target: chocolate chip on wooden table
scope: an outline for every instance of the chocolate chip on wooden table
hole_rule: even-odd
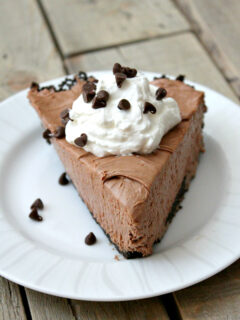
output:
[[[124,73],[115,73],[115,78],[118,88],[122,88],[121,87],[124,81],[127,77]]]
[[[176,78],[176,80],[183,82],[184,82],[185,76],[183,75],[178,75]]]
[[[158,100],[162,100],[167,94],[167,93],[166,89],[162,88],[158,88],[155,95],[156,95],[156,99]]]
[[[56,130],[55,130],[53,135],[52,136],[58,139],[64,138],[65,136],[65,128],[61,126],[58,126]]]
[[[102,107],[106,107],[107,103],[107,101],[109,98],[109,93],[107,92],[108,91],[103,90],[99,91],[93,101],[92,107],[95,109],[102,108]]]
[[[84,132],[82,135],[81,133],[81,136],[75,139],[74,142],[77,146],[82,147],[83,147],[87,144],[87,140],[88,140],[87,136]]]
[[[37,209],[35,208],[33,208],[29,215],[29,219],[30,217],[33,221],[34,220],[38,222],[41,222],[43,220],[42,216],[39,215]]]
[[[153,114],[157,113],[156,112],[156,110],[155,106],[154,106],[150,103],[149,102],[145,102],[144,107],[144,109],[143,113],[145,114],[149,112]]]
[[[62,176],[60,176],[58,181],[60,185],[65,185],[69,184],[69,181],[66,176],[66,172],[65,172],[60,175]]]
[[[90,245],[92,245],[96,243],[96,237],[93,232],[90,232],[85,238],[85,244]]]
[[[120,101],[118,105],[118,108],[121,110],[129,110],[131,106],[129,101],[125,99],[124,99],[120,100]]]
[[[33,208],[39,209],[43,209],[44,207],[44,205],[41,199],[39,198],[35,200],[32,204],[30,208],[31,209],[35,209]]]

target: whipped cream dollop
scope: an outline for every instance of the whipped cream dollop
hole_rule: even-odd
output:
[[[111,74],[107,74],[96,82],[96,94],[102,90],[106,90],[109,96],[105,107],[93,108],[93,100],[89,102],[85,102],[82,94],[73,102],[72,108],[69,113],[70,119],[66,126],[66,140],[70,143],[76,145],[77,138],[84,137],[84,142],[82,147],[87,151],[99,157],[110,155],[130,155],[134,153],[147,154],[151,153],[158,147],[163,136],[181,121],[179,108],[175,100],[171,98],[156,99],[156,92],[158,88],[150,84],[148,79],[141,74],[131,78],[126,78],[121,84],[120,89],[117,85],[115,75]],[[126,99],[130,104],[130,108],[120,109],[118,106],[121,99]],[[156,109],[152,110],[151,105]],[[146,106],[147,102],[148,108]]]

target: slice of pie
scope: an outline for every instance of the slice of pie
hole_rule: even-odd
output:
[[[78,98],[86,81],[76,76],[75,81],[67,80],[64,84],[72,83],[68,90],[55,90],[52,86],[40,89],[37,84],[33,84],[28,95],[31,104],[37,112],[45,128],[49,130],[45,132],[51,140],[67,172],[81,197],[94,217],[111,241],[126,258],[133,258],[151,255],[153,244],[161,240],[177,210],[185,192],[188,188],[191,180],[195,175],[200,153],[203,149],[202,129],[203,125],[203,115],[206,110],[204,102],[204,93],[196,90],[182,81],[163,78],[156,79],[151,83],[158,87],[165,88],[168,96],[175,99],[180,109],[182,121],[164,136],[156,150],[150,154],[144,155],[137,154],[126,156],[110,156],[98,157],[85,150],[67,142],[59,128],[66,119],[67,114],[63,111],[71,108],[74,100]],[[89,81],[95,81],[92,77]],[[62,111],[62,119],[59,117]]]

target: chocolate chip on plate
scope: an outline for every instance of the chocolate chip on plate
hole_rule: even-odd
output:
[[[120,100],[120,101],[118,105],[118,108],[121,110],[129,110],[131,106],[129,101],[125,99],[124,99]]]
[[[60,185],[65,185],[69,184],[69,181],[66,176],[66,172],[65,172],[60,175],[62,176],[60,176],[58,181]]]
[[[156,99],[158,100],[162,100],[167,94],[167,93],[166,89],[162,88],[158,88],[156,92]]]
[[[42,216],[39,215],[37,209],[35,208],[33,208],[29,215],[29,219],[30,217],[33,221],[34,220],[38,222],[41,222],[43,220]]]
[[[85,238],[85,244],[90,245],[92,245],[96,243],[96,237],[93,232],[90,232]]]
[[[75,139],[74,142],[77,146],[82,147],[84,147],[86,144],[88,139],[86,134],[84,133],[82,134],[81,135],[81,136]]]
[[[65,136],[65,128],[61,126],[60,127],[59,125],[52,136],[58,139],[64,138]]]
[[[148,102],[145,102],[144,106],[144,110],[143,113],[145,114],[149,112],[153,114],[157,113],[156,112],[156,110],[155,106]]]
[[[48,129],[47,129],[43,131],[42,136],[46,141],[48,144],[51,144],[50,138],[52,137],[51,131]]]
[[[180,74],[180,76],[179,74],[176,78],[176,80],[183,82],[185,78],[185,76]]]
[[[39,198],[35,200],[32,204],[30,208],[31,209],[35,209],[33,208],[39,209],[43,209],[44,207],[44,205],[41,199]]]
[[[115,73],[115,77],[118,88],[121,88],[122,84],[127,77],[126,74],[122,73]]]

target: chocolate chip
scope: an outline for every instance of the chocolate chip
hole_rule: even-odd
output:
[[[91,102],[95,95],[95,91],[89,92],[85,91],[84,90],[82,94],[83,96],[83,100],[87,103]]]
[[[121,65],[119,63],[115,63],[113,67],[113,74],[120,73],[121,73],[121,69],[122,69]]]
[[[125,75],[129,78],[132,78],[136,76],[137,72],[137,70],[133,68],[126,67],[122,67],[122,73],[127,74]]]
[[[124,73],[115,73],[115,77],[118,88],[121,88],[122,84],[127,77]]]
[[[43,220],[42,216],[39,215],[37,210],[36,208],[32,208],[34,209],[30,212],[29,217],[30,218],[33,220],[40,222]]]
[[[156,112],[156,110],[155,106],[154,106],[150,103],[149,102],[145,102],[144,107],[144,109],[143,113],[145,114],[149,112],[153,114],[157,113]]]
[[[61,121],[64,126],[66,126],[67,122],[70,120],[71,120],[69,116],[69,109],[64,109],[66,110],[63,110],[60,114]]]
[[[69,181],[66,176],[66,172],[65,172],[61,174],[58,181],[60,185],[65,185],[69,184]]]
[[[113,67],[113,74],[120,73],[126,74],[127,78],[132,78],[136,76],[137,72],[137,70],[133,68],[125,67],[121,66],[119,63],[115,63]]]
[[[108,98],[109,98],[109,93],[107,91],[103,90],[102,90],[100,91],[99,91],[93,101],[92,107],[95,109],[102,108],[102,107],[106,107]]]
[[[84,84],[82,88],[84,91],[91,92],[96,90],[96,86],[94,82],[88,82]]]
[[[161,100],[167,95],[167,91],[163,88],[158,88],[156,92],[156,100]]]
[[[176,78],[176,80],[183,82],[185,78],[185,76],[183,75],[178,75]]]
[[[93,101],[92,107],[95,109],[106,107],[107,104],[106,101],[96,99],[98,98],[96,96]]]
[[[86,80],[85,81],[87,80],[87,74],[84,72],[83,71],[79,71],[78,74],[78,78],[82,80]]]
[[[97,99],[106,101],[106,103],[109,98],[109,93],[108,92],[104,90],[100,90],[97,94]]]
[[[41,199],[39,198],[35,200],[32,204],[30,208],[32,209],[36,208],[37,209],[43,209],[44,207],[44,205]]]
[[[48,144],[52,144],[51,143],[50,139],[52,135],[51,136],[51,131],[49,129],[45,129],[47,130],[43,131],[42,136],[46,141]]]
[[[65,136],[65,128],[61,126],[59,126],[55,131],[53,135],[52,136],[58,139],[64,138]]]
[[[85,238],[85,244],[90,245],[92,245],[96,243],[96,237],[93,232],[90,232]]]
[[[64,109],[60,114],[60,118],[62,118],[63,119],[68,118],[69,114],[69,109]]]
[[[131,106],[128,100],[124,99],[120,100],[120,101],[118,105],[118,108],[121,110],[129,110]]]
[[[96,86],[94,82],[88,82],[84,84],[82,90],[83,88],[83,100],[87,103],[89,102],[94,98],[95,94]]]
[[[31,89],[37,89],[39,92],[39,84],[36,82],[32,82],[30,88]]]
[[[81,135],[81,136],[75,139],[74,142],[77,146],[84,147],[86,144],[88,139],[86,134],[84,133],[82,134]]]

